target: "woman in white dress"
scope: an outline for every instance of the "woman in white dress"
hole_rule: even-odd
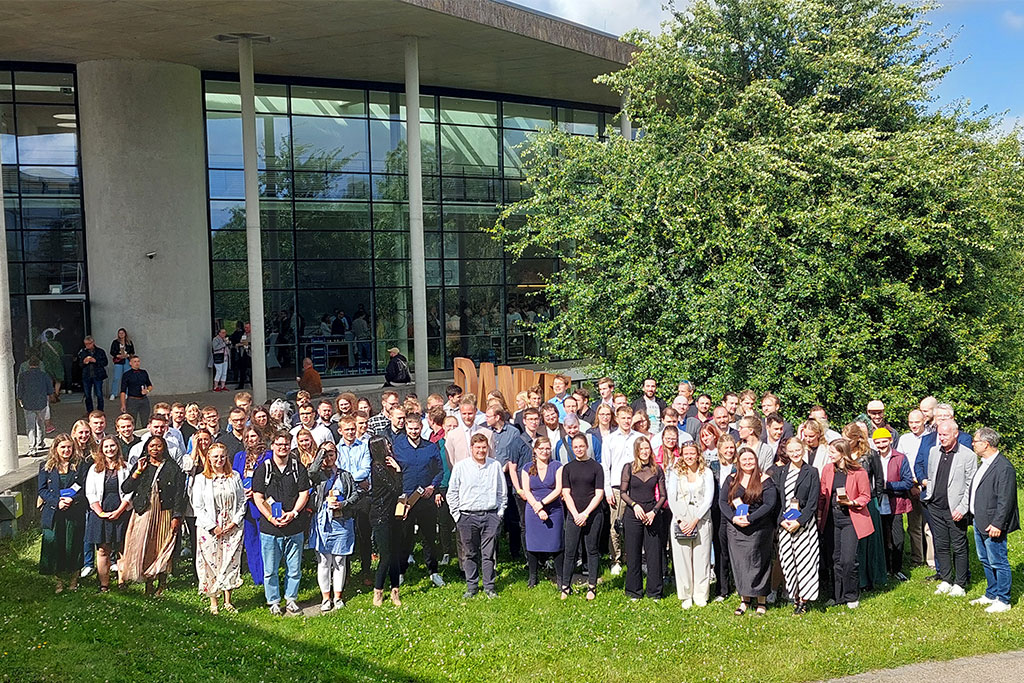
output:
[[[231,602],[231,591],[242,584],[240,568],[243,536],[242,522],[245,512],[246,500],[240,476],[233,469],[225,445],[216,442],[208,449],[204,471],[196,476],[192,491],[192,505],[195,512],[198,543],[196,562],[200,592],[210,598],[210,613],[218,614],[218,594],[224,593],[223,609],[230,612],[236,611]]]

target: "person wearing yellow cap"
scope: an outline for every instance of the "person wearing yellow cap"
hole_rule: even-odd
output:
[[[878,452],[885,476],[884,481],[883,493],[878,502],[885,553],[885,561],[888,574],[900,581],[905,581],[908,577],[903,573],[904,538],[903,515],[911,511],[912,505],[909,495],[913,482],[911,470],[906,456],[892,448],[893,435],[887,427],[874,429],[872,439]]]
[[[869,422],[868,426],[870,435],[876,430],[884,428],[888,430],[890,434],[890,445],[898,442],[900,434],[888,423],[885,411],[886,406],[883,401],[875,399],[869,402],[866,407],[866,412]],[[871,440],[874,448],[878,450],[877,444],[873,444],[873,436]]]

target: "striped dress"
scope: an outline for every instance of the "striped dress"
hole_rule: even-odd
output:
[[[800,527],[795,533],[791,533],[780,527],[778,550],[787,590],[790,596],[805,601],[817,600],[819,593],[819,544],[817,524],[812,524]],[[789,467],[787,471],[784,488],[783,508],[787,506],[786,502],[795,498],[797,481],[800,470]]]

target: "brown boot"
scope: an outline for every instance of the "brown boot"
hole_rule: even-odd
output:
[[[398,607],[402,605],[399,595],[399,588],[391,588],[390,599],[394,606]]]
[[[373,597],[373,606],[378,607],[382,606],[384,597],[383,589],[376,589],[375,587]]]

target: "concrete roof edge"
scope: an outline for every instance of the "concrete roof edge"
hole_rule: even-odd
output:
[[[400,2],[512,33],[624,65],[628,64],[637,47],[620,40],[614,35],[599,31],[541,12],[526,8],[506,0],[397,0]]]

